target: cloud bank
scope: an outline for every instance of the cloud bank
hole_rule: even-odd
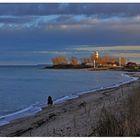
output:
[[[139,50],[140,46],[140,3],[135,4],[131,3],[130,4],[124,3],[118,4],[96,3],[64,3],[28,4],[2,4],[1,2],[0,7],[0,53],[7,52],[7,51],[14,52],[24,52],[33,51],[38,53],[32,54],[35,59],[37,54],[41,60],[46,61],[44,55],[56,55],[60,53],[65,54],[65,51],[63,53],[59,50],[64,50],[68,45],[71,50],[73,45],[89,45],[92,49],[96,49],[96,47],[101,46],[104,50],[109,51],[116,51],[116,53],[120,49],[124,52],[123,48],[128,49],[134,48],[134,49]],[[15,57],[14,62],[18,54],[9,54],[9,56],[4,53],[2,60],[4,57],[9,57],[8,61],[12,60],[10,56]],[[85,49],[89,50],[88,46],[86,46]],[[83,47],[78,49],[80,50],[84,49]],[[136,53],[134,56],[139,57]],[[116,46],[115,48],[111,46]],[[75,53],[79,52],[77,50]],[[137,45],[137,48],[134,46]],[[135,50],[128,50],[133,51]],[[24,54],[25,57],[28,53],[26,55]],[[112,50],[109,49],[112,48]]]

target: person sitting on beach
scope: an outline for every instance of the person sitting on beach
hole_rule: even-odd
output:
[[[50,96],[48,96],[48,105],[52,105],[53,103],[52,97]]]

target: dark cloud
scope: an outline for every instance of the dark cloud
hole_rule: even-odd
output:
[[[32,3],[26,4],[12,4],[8,3],[10,4],[0,4],[0,23],[4,24],[2,29],[6,30],[11,29],[9,30],[23,29],[27,28],[27,30],[33,29],[34,30],[33,28],[38,28],[43,30],[50,29],[55,29],[59,28],[60,29],[66,26],[73,27],[78,27],[79,30],[80,25],[83,26],[94,25],[102,23],[106,25],[107,22],[111,22],[114,23],[110,20],[114,20],[114,18],[118,18],[115,22],[119,24],[131,24],[129,20],[123,20],[126,18],[132,17],[130,18],[136,17],[140,15],[140,4],[118,4],[120,3],[112,4],[107,4],[100,3],[102,4],[92,3],[75,3],[65,4],[67,3],[61,4],[52,3],[40,4],[30,4]],[[140,22],[135,20],[135,23],[139,24]],[[52,16],[56,16],[56,17],[52,19],[50,17]],[[14,26],[13,27],[9,24],[13,24]],[[103,21],[107,19],[109,21]],[[118,22],[120,19],[120,23]]]
[[[3,16],[1,17],[0,15],[0,23],[9,24],[13,24],[11,23],[16,24],[22,24],[30,22],[32,22],[32,21],[37,19],[37,17],[32,17],[26,16],[28,17],[23,16],[25,17],[17,16],[8,16],[10,17],[5,16],[7,17]]]
[[[122,44],[140,44],[140,17],[138,16],[140,12],[140,4],[0,4],[0,23],[4,23],[5,25],[0,26],[0,39],[2,40],[0,43],[0,50],[4,45],[8,50],[10,45],[10,48],[20,49],[36,49],[41,47],[44,48],[46,47],[46,44],[52,44],[57,47],[57,45],[74,44],[93,44],[98,45],[103,44],[101,45]],[[16,26],[10,26],[10,24],[16,24]]]
[[[65,22],[69,22],[73,21],[73,16],[71,15],[60,15],[62,16],[58,16],[55,20],[57,22],[64,23]]]
[[[0,15],[16,15],[14,16],[20,15],[24,16],[31,15],[37,16],[48,15],[68,15],[66,14],[75,15],[81,14],[88,15],[95,15],[100,16],[106,18],[106,17],[115,16],[125,16],[127,17],[132,16],[136,16],[140,14],[140,4],[119,4],[120,3],[114,4],[107,4],[87,3],[81,3],[75,4],[77,3],[71,4],[73,3],[67,4],[58,4],[52,3],[54,4],[49,3],[47,4],[0,4]]]
[[[46,30],[45,32],[45,28],[44,26],[42,30],[33,29],[35,30],[30,31],[26,30],[17,32],[0,32],[0,37],[2,41],[0,42],[0,46],[10,46],[11,48],[20,49],[32,50],[39,49],[43,50],[46,49],[46,50],[52,48],[50,47],[52,44],[54,49],[63,48],[62,46],[68,45],[83,44],[107,45],[126,44],[130,45],[131,44],[140,44],[140,39],[139,41],[140,35],[140,29],[138,23],[137,26],[132,24],[133,25],[125,24],[121,25],[115,24],[117,25],[111,24],[106,24],[105,27],[103,23],[95,26],[89,26],[85,27],[81,25],[77,25],[76,27],[72,25],[69,25],[64,28],[60,25],[56,25],[52,28],[54,29]]]

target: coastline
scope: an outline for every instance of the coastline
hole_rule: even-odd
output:
[[[89,134],[89,132],[77,129],[81,132],[77,132],[77,134],[74,134],[75,132],[74,128],[72,130],[72,127],[77,127],[73,125],[78,125],[70,122],[76,122],[73,120],[77,120],[77,115],[82,120],[86,118],[88,117],[83,117],[83,119],[82,119],[82,115],[87,115],[94,114],[94,123],[98,122],[97,121],[99,109],[106,105],[105,104],[109,106],[108,101],[110,102],[114,102],[114,98],[118,100],[118,95],[121,100],[127,96],[127,93],[126,95],[122,95],[122,89],[125,90],[130,94],[130,90],[132,93],[134,86],[135,88],[139,86],[139,80],[130,83],[126,83],[122,85],[119,85],[115,87],[105,89],[101,89],[94,92],[89,90],[88,94],[82,94],[77,98],[70,99],[65,102],[59,103],[61,104],[56,104],[50,107],[46,107],[42,108],[42,111],[41,111],[36,114],[35,115],[26,117],[11,121],[10,123],[0,127],[0,136],[60,136],[58,135],[65,136],[75,136],[79,135],[82,136],[86,136],[85,132]],[[129,74],[132,76],[140,76],[140,74],[132,73]],[[61,134],[58,134],[58,131],[56,134],[56,130],[60,130],[65,131]],[[91,110],[93,105],[94,105],[96,109],[94,110],[95,109]],[[49,131],[47,132],[47,134],[45,130]],[[118,93],[119,94],[114,94],[114,93]],[[61,121],[63,120],[62,119],[67,121]],[[120,97],[120,95],[122,96],[124,97]],[[59,126],[58,124],[57,122],[59,122]],[[79,123],[78,126],[80,125]]]
[[[42,108],[47,107],[47,106],[46,102],[45,104],[41,104],[37,103],[39,104],[33,104],[28,107],[13,113],[5,115],[6,116],[1,116],[0,119],[0,126],[2,126],[8,124],[12,121],[25,117],[32,116],[41,111],[42,111]],[[124,84],[129,83],[138,79],[132,76],[133,75],[129,76],[130,74],[130,73],[129,71],[128,75],[122,71],[122,72],[121,76],[123,77],[127,77],[130,79],[128,80],[117,83],[107,86],[103,86],[96,88],[91,89],[89,90],[83,91],[73,94],[65,96],[62,97],[55,100],[54,99],[54,104],[60,104],[69,100],[78,98],[81,95],[90,93],[94,93],[99,91],[100,93],[100,91],[109,89],[116,88]]]

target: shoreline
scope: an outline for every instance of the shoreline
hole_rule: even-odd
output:
[[[98,90],[93,92],[91,91],[85,94],[79,95],[79,97],[72,99],[70,99],[66,101],[59,104],[56,104],[51,107],[45,107],[39,112],[31,116],[29,116],[22,118],[17,119],[10,122],[10,123],[3,126],[0,126],[0,136],[20,136],[26,134],[24,135],[30,136],[29,131],[35,129],[37,124],[41,126],[44,123],[55,118],[55,117],[60,115],[61,114],[65,114],[65,112],[69,113],[69,110],[72,110],[72,114],[74,110],[70,108],[72,106],[73,108],[77,108],[77,105],[75,105],[78,101],[78,106],[82,106],[83,109],[86,103],[86,102],[82,101],[86,99],[86,98],[93,97],[89,100],[91,100],[98,103],[100,102],[99,99],[102,98],[106,97],[106,94],[110,93],[115,92],[120,89],[128,86],[128,85],[132,85],[136,83],[139,83],[139,79],[136,81],[134,81],[130,83],[125,83],[125,84],[110,88]],[[135,73],[130,73],[131,76],[139,76]],[[102,102],[101,102],[101,104],[106,104]],[[44,120],[44,116],[45,114],[45,118]],[[65,106],[66,104],[67,108]],[[53,133],[52,136],[54,136]],[[131,87],[133,86],[129,86]],[[110,96],[109,94],[108,96]],[[84,110],[86,110],[85,108]],[[47,117],[47,121],[46,119]],[[25,121],[25,125],[24,123]],[[39,128],[38,126],[37,128]],[[33,134],[32,136],[34,136]]]
[[[23,119],[21,118],[32,116],[41,111],[42,111],[42,108],[47,107],[47,104],[43,104],[37,105],[38,104],[33,104],[28,107],[13,113],[5,115],[0,117],[0,127],[8,124],[12,122],[10,121],[16,121],[18,119]],[[73,99],[77,99],[78,98],[82,95],[91,93],[100,92],[102,91],[111,89],[116,88],[125,84],[130,83],[137,80],[138,79],[132,76],[134,75],[130,75],[130,72],[126,73],[122,73],[121,75],[123,76],[130,77],[132,78],[128,80],[127,81],[114,84],[109,86],[103,87],[95,88],[85,91],[80,92],[72,95],[69,95],[59,98],[55,100],[54,99],[54,103],[55,105],[63,103]]]

